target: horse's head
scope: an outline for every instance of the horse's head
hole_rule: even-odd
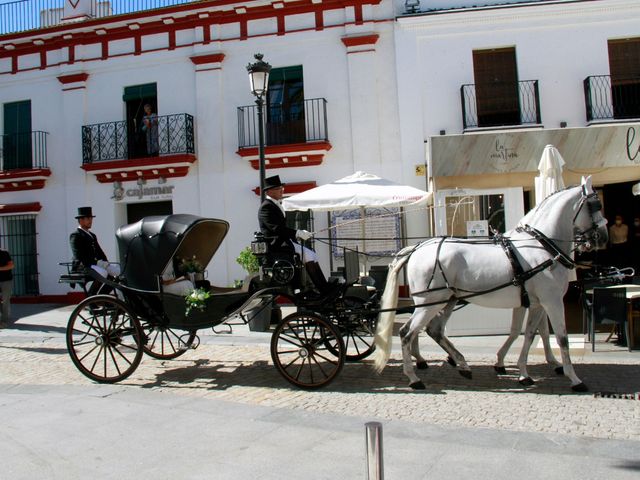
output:
[[[578,250],[587,251],[602,248],[607,244],[608,239],[607,222],[602,213],[602,204],[597,194],[592,187],[591,177],[583,178],[581,186],[581,195],[573,221],[576,241]]]

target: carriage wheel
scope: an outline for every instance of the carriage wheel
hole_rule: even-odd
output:
[[[66,337],[68,350],[72,360],[81,373],[93,380],[103,383],[115,383],[128,377],[139,365],[143,352],[143,332],[139,322],[124,303],[113,296],[105,295],[96,295],[85,299],[73,310],[68,323]]]
[[[179,334],[175,331],[167,327],[155,325],[145,321],[141,326],[146,336],[146,341],[143,347],[144,353],[156,359],[168,360],[177,358],[185,353],[192,345],[197,335],[195,331]]]
[[[271,356],[276,367],[286,380],[294,385],[304,389],[315,389],[329,384],[340,372],[344,364],[345,356],[344,344],[337,328],[327,320],[313,313],[295,313],[288,316],[279,323],[274,332],[271,341]]]
[[[344,297],[344,304],[348,311],[338,311],[332,318],[341,333],[345,347],[346,353],[346,362],[352,362],[359,361],[367,357],[373,353],[375,349],[374,339],[377,322],[377,314],[368,312],[364,306],[365,301],[357,297]],[[330,351],[335,354],[332,348],[329,346]]]

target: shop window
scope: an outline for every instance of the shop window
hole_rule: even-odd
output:
[[[13,295],[35,295],[39,294],[37,255],[36,223],[35,215],[0,216],[0,246],[9,252],[14,263],[13,276]]]
[[[470,236],[493,236],[494,232],[505,233],[505,220],[504,197],[501,193],[488,195],[449,196],[445,198],[447,235],[463,237]]]

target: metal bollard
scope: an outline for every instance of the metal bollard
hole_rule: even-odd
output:
[[[382,424],[379,422],[369,422],[365,424],[366,432],[367,478],[369,480],[384,480],[383,461],[382,432]]]

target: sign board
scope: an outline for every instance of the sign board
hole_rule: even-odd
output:
[[[485,237],[489,236],[489,227],[488,220],[475,220],[466,222],[467,232],[467,237]]]

